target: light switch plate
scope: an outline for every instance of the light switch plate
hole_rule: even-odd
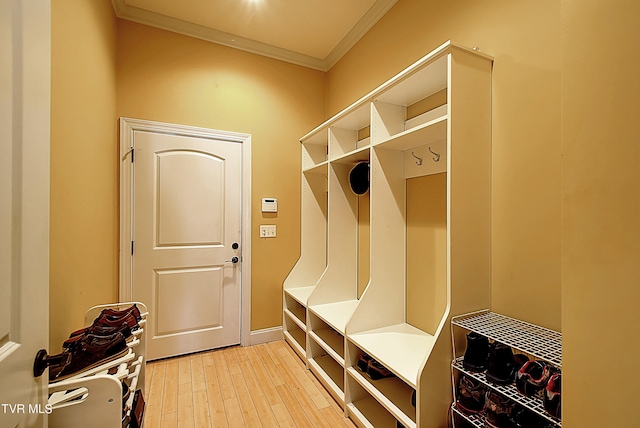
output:
[[[276,237],[276,225],[260,225],[260,237],[263,238],[271,238]]]

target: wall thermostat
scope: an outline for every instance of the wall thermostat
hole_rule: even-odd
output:
[[[277,199],[273,198],[262,198],[262,212],[277,212],[278,210],[277,203]]]

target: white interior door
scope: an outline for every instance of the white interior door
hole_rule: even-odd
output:
[[[33,369],[34,361],[37,351],[48,346],[49,181],[50,53],[50,6],[48,0],[0,0],[0,102],[0,427],[46,427],[47,373],[35,379]]]
[[[186,135],[179,135],[160,132],[133,131],[134,160],[133,167],[133,256],[132,264],[133,299],[144,302],[149,308],[147,354],[148,359],[156,359],[240,343],[241,305],[242,157],[242,145],[236,142]]]

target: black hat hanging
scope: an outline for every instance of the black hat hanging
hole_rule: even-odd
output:
[[[361,195],[365,194],[368,190],[370,185],[370,180],[369,171],[370,169],[369,162],[363,161],[356,164],[351,170],[349,174],[349,180],[350,186],[353,192],[357,195]]]

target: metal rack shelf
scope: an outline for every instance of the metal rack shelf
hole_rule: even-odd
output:
[[[539,396],[525,396],[518,391],[514,383],[503,386],[493,384],[487,381],[485,373],[475,373],[467,371],[463,367],[463,357],[458,357],[452,364],[453,368],[470,377],[481,382],[502,395],[509,398],[518,404],[532,411],[542,417],[558,426],[561,426],[561,421],[545,412],[542,398]]]
[[[466,414],[457,409],[454,402],[451,407],[452,411],[457,415],[465,420],[475,427],[480,428],[485,428],[485,415],[481,413],[477,414]]]
[[[562,367],[562,334],[558,332],[495,313],[491,312],[485,312],[477,314],[460,316],[452,318],[451,324],[475,332],[540,359],[544,360],[560,368]]]

